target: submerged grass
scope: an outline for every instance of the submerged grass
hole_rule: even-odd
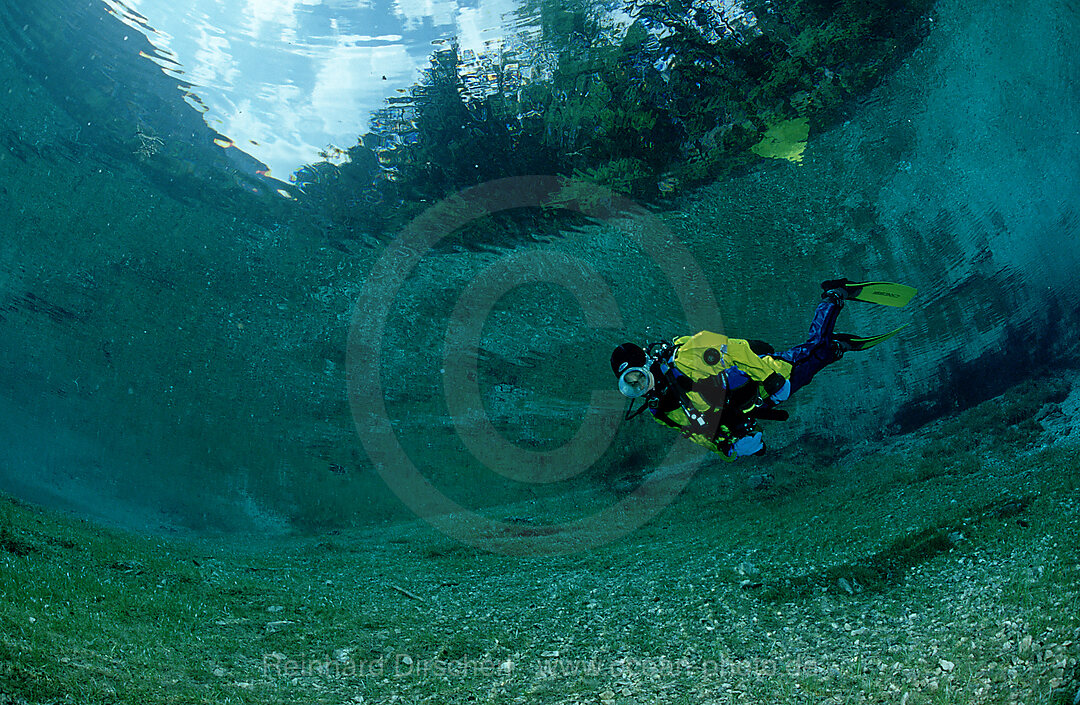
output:
[[[0,703],[468,703],[711,703],[742,702],[1071,703],[1077,688],[1080,629],[1080,484],[1080,449],[1048,436],[1041,424],[1024,425],[1064,399],[1062,389],[1021,388],[894,444],[853,457],[821,452],[783,457],[771,467],[777,483],[768,491],[752,491],[724,465],[699,474],[680,499],[635,534],[598,550],[562,556],[518,558],[484,553],[456,544],[419,522],[360,532],[279,540],[195,540],[142,537],[109,530],[3,499],[0,510]],[[559,518],[537,505],[527,515],[541,523]]]

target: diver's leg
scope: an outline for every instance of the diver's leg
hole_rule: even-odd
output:
[[[817,307],[811,324],[807,341],[774,356],[792,364],[792,371],[789,377],[792,393],[809,383],[816,373],[842,356],[842,352],[831,337],[839,313],[843,306],[843,299],[834,296],[826,295]]]
[[[809,329],[809,341],[822,341],[831,338],[837,318],[844,305],[843,292],[830,291],[823,295],[822,300],[818,305]]]

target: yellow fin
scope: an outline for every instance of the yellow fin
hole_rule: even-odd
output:
[[[760,156],[768,158],[786,159],[795,162],[801,162],[809,134],[809,122],[807,118],[800,117],[771,125],[760,142],[751,147],[751,151]]]

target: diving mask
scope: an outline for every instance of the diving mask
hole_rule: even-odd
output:
[[[625,396],[631,399],[635,399],[644,395],[651,390],[654,386],[655,381],[651,372],[646,367],[629,367],[620,374],[618,386],[621,393]]]

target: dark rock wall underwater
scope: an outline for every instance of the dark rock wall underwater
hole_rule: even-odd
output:
[[[364,232],[357,199],[335,192],[349,175],[329,174],[297,202],[273,194],[273,183],[249,175],[255,165],[230,163],[212,144],[217,135],[177,109],[125,103],[125,85],[169,80],[149,63],[121,79],[107,71],[94,92],[70,77],[98,59],[61,35],[79,24],[43,25],[16,3],[4,3],[4,74],[0,244],[0,414],[4,414],[0,486],[19,495],[135,526],[266,530],[403,516],[404,511],[375,474],[355,434],[345,391],[346,346],[352,305],[385,244],[418,207],[381,216],[384,232]],[[768,432],[774,448],[810,432],[843,442],[905,429],[990,396],[1075,354],[1080,174],[1080,76],[1067,51],[1080,19],[1072,3],[997,2],[977,5],[940,0],[921,42],[814,122],[802,163],[745,157],[719,181],[670,174],[690,163],[675,150],[643,180],[605,178],[604,159],[624,159],[614,146],[589,163],[560,165],[645,198],[661,183],[680,185],[656,213],[709,279],[725,332],[787,345],[799,342],[818,294],[817,281],[835,275],[901,280],[921,288],[919,299],[902,311],[850,304],[840,327],[870,333],[913,322],[896,340],[828,369],[795,403],[795,420]],[[689,326],[659,264],[614,227],[578,222],[558,236],[549,222],[539,241],[520,237],[521,221],[490,224],[482,248],[457,240],[425,257],[407,279],[388,323],[382,382],[395,429],[419,467],[448,493],[474,506],[564,489],[521,485],[495,477],[458,442],[443,395],[442,367],[448,320],[469,285],[507,254],[554,250],[577,258],[604,280],[619,308],[621,322],[598,329],[557,283],[522,286],[497,302],[482,331],[477,373],[485,411],[496,428],[522,447],[547,450],[572,436],[592,392],[609,386],[606,355],[620,339],[679,335]],[[629,466],[651,467],[671,439],[651,422],[624,426],[583,483],[616,476]],[[768,125],[748,117],[738,148],[743,155]],[[429,203],[470,181],[422,193]],[[797,75],[785,96],[808,92]],[[86,2],[94,22],[113,21]],[[355,190],[370,191],[366,174]]]

